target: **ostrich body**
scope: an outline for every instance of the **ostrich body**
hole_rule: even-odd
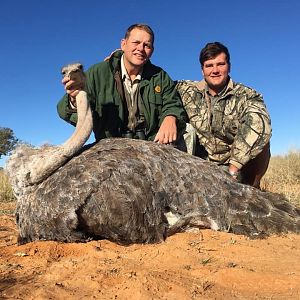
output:
[[[105,238],[120,243],[148,243],[163,241],[168,235],[194,227],[226,231],[255,237],[283,232],[300,232],[300,210],[293,206],[280,195],[264,192],[249,186],[237,183],[219,167],[209,162],[182,152],[170,146],[159,145],[152,142],[126,139],[105,139],[82,151],[54,173],[38,184],[29,185],[19,190],[16,214],[19,231],[19,243],[37,240],[78,241],[92,238]],[[19,149],[19,158],[21,152],[27,157],[28,148]]]
[[[36,240],[85,241],[91,238],[104,238],[120,243],[152,243],[162,241],[169,235],[195,227],[226,231],[255,237],[284,232],[300,232],[300,209],[292,205],[282,196],[261,191],[252,187],[237,183],[225,172],[214,164],[180,151],[168,145],[160,145],[150,141],[127,139],[105,139],[93,145],[83,147],[92,130],[92,114],[85,92],[81,91],[76,98],[78,121],[74,134],[63,145],[54,147],[35,148],[25,145],[18,147],[7,161],[6,169],[15,194],[17,198],[16,218],[19,231],[19,244]],[[80,81],[84,75],[77,63],[63,69],[64,76],[78,76]]]

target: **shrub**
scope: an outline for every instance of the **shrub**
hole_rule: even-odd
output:
[[[10,202],[15,200],[11,186],[9,182],[8,178],[4,172],[3,169],[0,169],[0,202]]]
[[[284,194],[290,202],[295,204],[300,205],[300,150],[291,150],[285,155],[280,155],[272,157],[271,158],[268,170],[262,180],[262,184],[261,185],[263,190],[267,190],[272,192]]]

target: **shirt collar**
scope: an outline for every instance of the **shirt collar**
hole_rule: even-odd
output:
[[[127,79],[131,80],[125,67],[124,60],[124,55],[122,55],[121,60],[121,69],[122,79],[126,78]],[[141,71],[136,77],[134,81],[137,80],[139,80],[140,81],[142,77],[141,78],[142,71],[141,69]]]
[[[230,77],[228,83],[220,93],[218,94],[219,96],[225,94],[229,92],[233,89],[233,81]],[[208,91],[208,87],[206,82],[204,79],[202,80],[196,84],[197,88],[200,90],[205,92],[209,94]]]

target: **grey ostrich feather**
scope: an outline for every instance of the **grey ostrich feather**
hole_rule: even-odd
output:
[[[152,142],[126,139],[105,139],[91,146],[84,148],[56,171],[39,183],[26,183],[26,172],[16,172],[29,159],[32,148],[25,146],[18,148],[8,162],[6,169],[17,197],[16,219],[19,230],[19,242],[24,243],[36,240],[53,240],[70,242],[77,241],[85,241],[91,238],[105,238],[115,242],[124,244],[137,243],[153,243],[162,241],[169,235],[195,227],[200,228],[211,228],[215,230],[228,231],[253,237],[286,232],[300,233],[300,210],[288,202],[283,196],[266,192],[234,182],[222,169],[211,163],[182,152],[170,146],[159,145]]]

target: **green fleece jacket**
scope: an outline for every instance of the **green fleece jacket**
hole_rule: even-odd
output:
[[[96,141],[106,137],[119,137],[127,124],[127,118],[128,110],[122,94],[123,90],[121,78],[121,61],[122,51],[116,51],[109,60],[93,65],[86,73],[87,78],[86,83],[86,89],[93,113],[94,131]],[[185,114],[180,97],[175,88],[175,84],[164,70],[148,61],[143,68],[142,79],[139,86],[139,97],[142,103],[146,126],[146,135],[148,140],[153,140],[164,118],[169,115],[175,116],[177,120],[177,126],[178,132],[182,131],[185,126]],[[70,107],[67,93],[59,102],[57,106],[58,113],[61,118],[75,126],[77,119],[77,112]]]

